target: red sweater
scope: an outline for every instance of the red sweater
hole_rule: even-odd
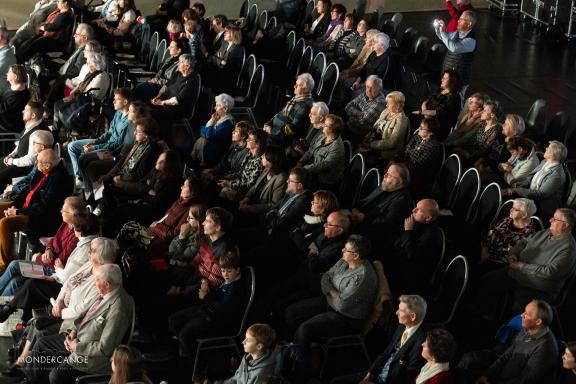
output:
[[[455,32],[457,29],[458,20],[460,16],[463,12],[468,10],[475,11],[474,7],[470,4],[461,6],[457,8],[453,5],[452,1],[447,0],[446,5],[451,18],[446,26],[445,31],[448,32]]]
[[[63,222],[57,231],[54,237],[50,240],[46,246],[46,248],[51,247],[53,251],[55,257],[60,259],[63,264],[66,264],[67,259],[75,248],[78,242],[78,238],[74,235],[74,231],[73,227]],[[54,267],[54,261],[47,266]]]
[[[426,381],[425,380],[425,384],[453,384],[453,379],[450,371],[444,371],[435,375]],[[413,383],[417,382],[416,381],[415,379]]]
[[[167,216],[164,220],[153,227],[148,227],[148,232],[154,235],[150,246],[152,259],[159,258],[163,258],[167,252],[170,241],[179,233],[181,224],[187,221],[188,212],[190,207],[195,201],[192,199],[183,200],[179,198],[167,211]]]

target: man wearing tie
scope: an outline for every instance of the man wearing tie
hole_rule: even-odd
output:
[[[421,356],[422,344],[426,338],[426,331],[423,321],[426,313],[427,303],[420,295],[402,295],[399,299],[399,306],[396,312],[399,324],[384,352],[378,355],[368,372],[364,375],[363,373],[345,376],[332,380],[331,384],[371,384],[409,384],[413,383],[425,361]]]
[[[92,374],[105,374],[110,372],[110,359],[115,348],[122,342],[130,328],[133,316],[134,306],[133,300],[122,287],[122,274],[118,265],[112,264],[106,264],[99,267],[95,272],[95,284],[100,294],[86,312],[77,318],[69,332],[44,337],[38,340],[32,351],[32,356],[47,356],[42,365],[42,359],[30,359],[38,363],[26,364],[24,370],[29,382],[43,382],[46,377],[41,377],[50,365],[54,367],[49,374],[50,383],[67,384],[75,383],[76,377]]]

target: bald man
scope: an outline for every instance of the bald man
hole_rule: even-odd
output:
[[[13,243],[13,234],[18,231],[26,231],[32,237],[36,237],[53,234],[61,224],[60,210],[66,197],[73,193],[72,180],[56,151],[52,149],[45,149],[38,154],[36,164],[27,176],[13,186],[8,186],[3,193],[11,193],[11,201],[0,202],[0,270],[3,270],[12,257]]]
[[[410,216],[404,220],[404,231],[396,241],[392,253],[384,256],[385,271],[394,292],[409,292],[426,296],[429,292],[432,274],[438,264],[442,248],[442,237],[440,229],[436,222],[439,210],[437,202],[431,199],[422,199],[417,204]]]

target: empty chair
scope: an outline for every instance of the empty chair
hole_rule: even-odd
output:
[[[308,72],[313,59],[313,51],[311,46],[307,46],[304,51],[298,66],[296,73],[297,75]]]
[[[156,72],[157,72],[162,62],[167,49],[167,42],[164,38],[158,45],[157,49],[152,59],[150,66],[151,71],[155,73]]]
[[[345,151],[345,160],[347,164],[350,160],[352,152],[352,147],[350,141],[346,140],[343,140],[344,147]]]
[[[470,219],[471,210],[478,197],[480,190],[480,179],[478,171],[474,168],[469,168],[462,176],[457,186],[453,201],[451,205],[451,209],[454,215],[462,220],[466,221]]]
[[[457,154],[451,154],[446,160],[440,170],[437,177],[436,177],[434,189],[438,203],[442,206],[450,202],[456,185],[460,179],[462,170],[461,161]]]
[[[319,52],[314,58],[310,67],[309,72],[314,80],[315,84],[313,94],[317,91],[319,87],[321,82],[322,76],[326,68],[326,57],[323,52]]]
[[[426,59],[422,67],[423,75],[427,80],[435,82],[440,78],[440,74],[442,70],[442,65],[446,52],[446,48],[444,44],[440,43],[436,43],[431,46],[429,51],[426,56]]]
[[[407,56],[410,52],[418,35],[418,31],[412,27],[408,27],[405,31],[400,40],[398,47],[398,53],[403,56]]]
[[[444,271],[438,282],[438,287],[435,295],[429,302],[429,307],[426,316],[426,320],[428,324],[432,324],[436,326],[449,324],[453,319],[460,301],[467,287],[469,271],[468,263],[464,256],[460,255],[452,259]]]
[[[232,115],[247,114],[254,125],[258,126],[257,122],[254,115],[254,111],[257,105],[262,89],[264,81],[264,68],[262,64],[257,66],[251,79],[247,90],[247,94],[245,98],[238,99],[232,111]]]
[[[316,99],[323,101],[328,105],[330,105],[332,98],[334,90],[338,82],[339,76],[339,69],[337,63],[330,63],[326,68],[322,77],[321,84],[318,90],[317,97]]]
[[[273,29],[277,27],[277,20],[276,16],[272,16],[268,21],[266,27],[265,32],[269,32]]]
[[[562,111],[557,113],[549,122],[546,131],[546,141],[556,140],[561,142],[567,144],[569,138],[572,134],[574,130],[574,126],[571,124],[571,120],[569,115],[565,112]]]
[[[530,137],[537,137],[535,138],[543,137],[546,133],[547,110],[546,112],[547,105],[546,101],[542,99],[537,99],[532,105],[529,111],[526,116],[525,121],[527,135]]]
[[[297,69],[301,59],[304,53],[305,46],[305,42],[303,38],[300,38],[296,43],[292,52],[287,61],[287,75],[284,81],[288,82],[292,80],[296,74]]]
[[[481,193],[472,222],[474,228],[478,230],[482,236],[487,233],[491,225],[494,220],[502,202],[502,193],[500,187],[497,183],[490,183]]]
[[[371,192],[379,186],[381,181],[379,172],[377,168],[372,168],[367,171],[359,185],[356,195],[354,199],[353,206],[359,201],[363,199],[368,196]]]
[[[406,56],[405,64],[409,66],[413,69],[418,72],[422,71],[422,69],[427,57],[429,49],[429,39],[423,36],[419,36],[415,41],[407,57]]]
[[[246,31],[249,33],[255,29],[257,25],[258,19],[258,8],[257,4],[251,4],[246,17],[246,23],[244,29]]]
[[[352,204],[358,186],[363,178],[365,170],[365,162],[363,156],[360,154],[355,154],[350,161],[342,179],[339,191],[339,198],[340,206],[344,208],[350,208]]]
[[[382,24],[378,26],[378,29],[382,32],[386,33],[391,39],[393,38],[394,28],[395,28],[394,23],[391,19],[387,19],[382,22]]]
[[[391,38],[396,38],[398,33],[399,27],[403,19],[403,14],[398,12],[394,14],[391,19],[394,24],[394,28],[393,35],[390,35]]]
[[[256,58],[252,53],[244,62],[242,66],[236,83],[236,87],[235,94],[242,97],[247,97],[248,89],[251,80],[256,68]]]
[[[251,4],[250,0],[244,0],[241,6],[239,14],[239,17],[242,18],[247,16],[249,8],[250,8]]]
[[[258,19],[257,28],[262,31],[266,31],[268,22],[268,12],[267,10],[263,10],[260,14],[259,18]]]
[[[295,46],[296,42],[296,35],[295,31],[291,31],[287,34],[286,39],[286,40],[288,55],[290,56]]]

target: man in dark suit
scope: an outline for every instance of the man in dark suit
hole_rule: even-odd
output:
[[[49,373],[50,383],[66,384],[75,382],[76,377],[91,374],[101,374],[110,373],[110,359],[114,350],[126,336],[132,322],[134,307],[134,302],[122,287],[122,273],[118,265],[112,264],[104,264],[95,270],[95,284],[100,294],[88,310],[76,319],[70,333],[65,333],[43,337],[37,341],[31,352],[36,358],[25,365],[23,370],[30,382],[42,382],[43,376],[53,364],[48,363],[42,364],[41,356],[49,357],[54,356],[68,355],[66,359],[52,359],[58,363]]]
[[[62,160],[54,149],[46,149],[38,154],[37,163],[29,174],[22,180],[4,192],[11,192],[12,196],[9,201],[0,203],[0,212],[4,212],[0,220],[0,269],[12,259],[14,232],[21,231],[26,231],[33,236],[39,236],[53,234],[59,228],[61,221],[60,209],[66,197],[72,194],[73,188],[72,178],[68,174]]]
[[[399,323],[397,328],[384,352],[377,356],[374,362],[366,374],[362,373],[340,377],[332,380],[331,384],[356,384],[360,383],[367,384],[371,383],[388,384],[412,384],[419,373],[425,361],[421,355],[422,349],[422,344],[426,338],[426,331],[423,322],[427,307],[426,301],[419,295],[402,295],[399,299],[400,303],[396,313]]]
[[[225,28],[228,24],[228,20],[226,16],[222,15],[217,15],[213,17],[212,22],[211,29],[206,40],[206,47],[203,49],[201,48],[206,57],[209,53],[210,54],[214,55],[220,48],[222,44],[224,36]]]
[[[367,236],[372,241],[376,252],[378,252],[387,247],[392,245],[398,235],[402,232],[404,219],[409,215],[414,206],[408,187],[410,183],[410,174],[408,168],[403,164],[391,164],[382,178],[381,186],[377,188],[365,198],[359,201],[356,207],[352,208],[352,220],[356,227],[357,231]]]

